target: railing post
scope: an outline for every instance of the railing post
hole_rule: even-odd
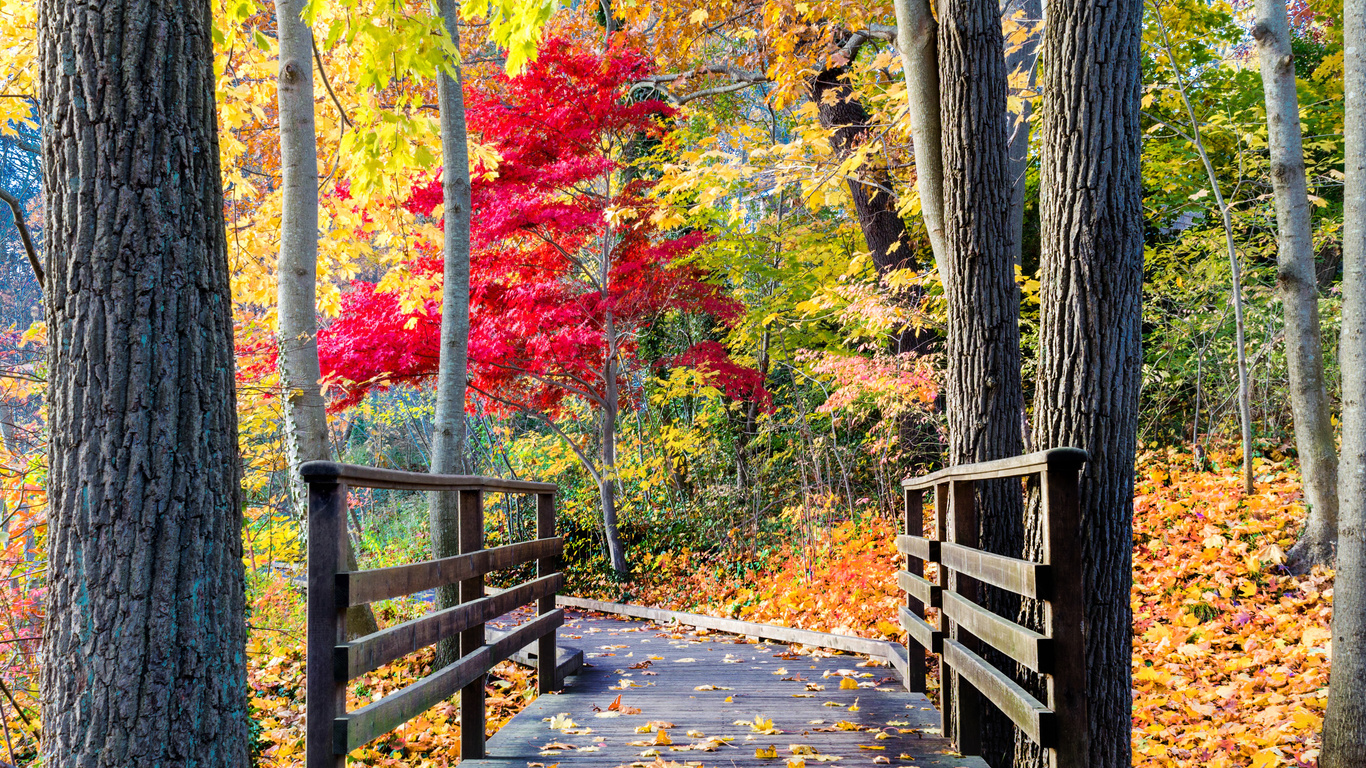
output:
[[[906,690],[920,693],[926,692],[927,650],[908,634],[906,643],[908,663],[904,683]],[[921,536],[924,528],[923,505],[923,491],[906,489],[904,493],[904,531],[906,535]],[[923,577],[924,569],[924,561],[907,554],[904,559],[904,568],[908,573]],[[908,593],[906,597],[908,611],[922,620],[925,616],[925,604]]]
[[[485,675],[480,676],[460,690],[461,730],[461,760],[483,759],[485,755]],[[484,546],[483,494],[477,491],[459,491],[459,552],[465,554],[481,550]],[[460,633],[460,653],[463,657],[475,652],[485,641],[484,625],[482,623]],[[485,578],[481,575],[460,582],[459,593],[461,603],[484,598]]]
[[[309,483],[308,489],[307,617],[306,678],[306,768],[345,768],[346,755],[334,753],[333,727],[335,718],[345,713],[346,699],[345,673],[334,668],[334,647],[346,641],[344,616],[346,607],[337,599],[336,576],[344,562],[347,486],[343,483]]]
[[[966,684],[957,673],[953,673],[951,681],[957,701],[956,718],[953,739],[960,754],[972,756],[981,754],[980,722],[981,703],[980,695],[970,684]],[[979,545],[975,482],[971,480],[956,480],[951,482],[948,541],[976,549]],[[978,585],[976,579],[950,572],[949,585],[945,586],[946,591],[951,589],[974,603],[978,600]],[[977,639],[948,619],[942,611],[945,636],[957,640],[970,650],[978,652],[980,648]]]
[[[553,631],[538,640],[538,693],[545,694],[559,689],[561,683],[557,678],[557,633]],[[556,520],[555,497],[553,493],[539,493],[537,497],[537,539],[553,538],[556,534]],[[537,577],[546,577],[555,572],[557,565],[555,558],[542,558],[537,561]],[[555,595],[551,595],[540,599],[538,606],[538,616],[555,611],[556,605]]]
[[[939,678],[941,734],[946,738],[951,738],[953,723],[951,719],[954,706],[954,689],[952,672],[940,656],[938,670]],[[940,542],[949,541],[949,482],[935,484],[934,488],[935,494],[934,539]],[[948,590],[950,585],[945,567],[940,562],[936,567],[936,582],[942,590]],[[949,621],[940,609],[938,619],[938,629],[943,637],[948,637]]]
[[[1082,556],[1083,542],[1080,514],[1079,467],[1075,459],[1065,457],[1059,461],[1050,460],[1048,468],[1041,473],[1042,517],[1045,532],[1042,561],[1049,565],[1052,578],[1051,590],[1044,602],[1044,634],[1052,638],[1053,657],[1050,674],[1046,676],[1047,693],[1046,704],[1055,714],[1058,732],[1055,736],[1056,749],[1051,750],[1052,768],[1085,768],[1089,757],[1089,729],[1086,656],[1083,629],[1085,617],[1085,587]]]

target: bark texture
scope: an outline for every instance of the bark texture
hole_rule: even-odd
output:
[[[1019,411],[1022,400],[1019,340],[1019,293],[1014,277],[1014,254],[1008,219],[1010,188],[1006,127],[1006,74],[1000,12],[994,0],[948,0],[941,8],[938,38],[946,257],[945,289],[948,319],[946,405],[949,434],[948,463],[955,465],[1007,457],[1022,453]],[[1023,504],[1018,481],[979,482],[979,543],[984,550],[1018,557],[1023,549]],[[983,757],[994,766],[1009,764],[1013,741],[1013,726],[994,706],[982,706]],[[1014,616],[1019,600],[1000,590],[983,588],[984,604],[999,613]],[[987,659],[999,663],[1004,658],[988,652]]]
[[[947,275],[944,211],[944,199],[938,44],[938,24],[927,0],[894,0],[897,23],[897,44],[908,89],[908,116],[911,122],[917,187],[922,213],[941,280]]]
[[[431,462],[432,473],[460,474],[472,471],[467,462],[465,407],[468,364],[471,194],[462,72],[457,66],[454,76],[444,71],[438,76],[438,98],[443,159],[442,176],[443,189],[444,275],[440,345]],[[459,493],[430,493],[429,512],[433,557],[442,558],[459,554]],[[441,0],[440,9],[445,27],[455,45],[459,48],[458,11],[453,0]],[[438,644],[435,668],[444,667],[459,658],[455,638]],[[458,584],[437,588],[436,607],[441,610],[459,603]]]
[[[318,180],[312,72],[313,60],[313,35],[301,17],[306,0],[277,0],[277,32],[280,48],[278,87],[282,188],[281,243],[277,266],[277,312],[280,380],[284,395],[285,435],[292,506],[301,520],[307,509],[307,492],[298,468],[305,461],[331,459],[325,404],[321,392],[317,338],[316,301]],[[347,633],[352,639],[379,631],[370,606],[356,606],[347,610]],[[349,570],[358,570],[355,554],[347,541],[346,563]]]
[[[1343,244],[1342,323],[1339,352],[1342,375],[1342,433],[1338,493],[1339,501],[1337,564],[1333,605],[1330,685],[1319,765],[1323,768],[1355,768],[1366,764],[1366,102],[1366,0],[1346,0],[1344,8],[1345,174]]]
[[[1077,0],[1049,0],[1044,38],[1040,146],[1042,199],[1041,304],[1040,351],[1033,432],[1037,450],[1074,445],[1090,452],[1081,479],[1090,767],[1111,768],[1131,765],[1131,562],[1133,474],[1141,368],[1142,196],[1140,173],[1140,46],[1142,7],[1140,0],[1100,4]]]
[[[245,767],[248,763],[240,459],[237,450],[232,318],[215,113],[211,8],[207,1],[109,0],[97,6],[65,0],[42,0],[38,12],[44,203],[45,298],[49,328],[49,582],[41,677],[42,763],[52,768]]]
[[[1296,85],[1296,74],[1291,49],[1290,29],[1284,0],[1256,0],[1257,21],[1252,31],[1257,43],[1267,114],[1271,173],[1277,217],[1278,263],[1278,291],[1283,303],[1287,360],[1291,389],[1291,404],[1298,456],[1309,513],[1305,529],[1290,553],[1291,567],[1302,572],[1317,564],[1331,565],[1337,524],[1337,449],[1325,383],[1315,263]]]

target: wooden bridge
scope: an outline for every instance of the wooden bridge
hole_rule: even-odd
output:
[[[896,580],[908,598],[899,613],[907,645],[566,597],[555,565],[564,544],[555,534],[554,485],[478,477],[431,475],[321,462],[306,463],[301,470],[310,487],[307,768],[345,768],[345,755],[458,692],[462,722],[461,763],[469,768],[536,768],[540,766],[811,766],[823,764],[987,767],[979,757],[981,707],[995,705],[1030,739],[1046,748],[1054,768],[1085,766],[1087,741],[1078,478],[1085,452],[1059,449],[1005,460],[955,467],[905,482],[905,532],[896,542],[906,561]],[[342,571],[347,489],[352,486],[460,493],[460,555],[374,571]],[[977,549],[976,482],[1036,476],[1045,533],[1042,563],[991,555]],[[461,659],[390,696],[349,713],[345,705],[347,681],[444,638],[458,636]],[[461,604],[347,643],[342,618],[347,607],[459,583]],[[512,657],[537,666],[540,696],[488,741],[484,739],[484,676],[494,664]],[[536,494],[537,539],[492,549],[483,548],[484,493]],[[1043,631],[1033,631],[978,605],[982,583],[1043,602]],[[982,657],[985,645],[1043,677],[1042,701]],[[528,562],[537,562],[537,579],[487,594],[483,575]],[[927,492],[933,512],[927,533],[924,512]],[[925,694],[937,689],[942,712]],[[936,680],[928,680],[932,660],[938,660]]]

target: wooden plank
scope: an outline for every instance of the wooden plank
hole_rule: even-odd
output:
[[[941,566],[961,574],[1030,598],[1042,598],[1047,596],[1049,591],[1049,566],[1042,564],[992,554],[956,543],[945,542],[941,545],[940,560]]]
[[[959,642],[946,638],[943,642],[942,662],[951,667],[974,688],[1007,715],[1026,735],[1042,746],[1051,747],[1055,744],[1056,730],[1054,713],[1012,680]]]
[[[901,624],[911,638],[918,642],[925,650],[935,653],[939,653],[941,648],[942,633],[926,620],[912,613],[904,607],[899,607],[899,616]]]
[[[920,602],[930,607],[940,607],[941,601],[941,588],[937,585],[920,576],[904,571],[897,571],[896,578],[899,588],[913,597]]]
[[[781,642],[840,650],[886,659],[891,652],[888,647],[891,643],[871,639],[742,621],[633,605],[600,601],[563,595],[556,598],[558,605],[667,623],[673,621],[688,626]]]
[[[437,474],[405,471],[322,461],[310,461],[301,465],[300,471],[306,482],[332,483],[345,482],[353,486],[362,487],[428,491],[478,491],[508,493],[554,493],[558,487],[554,484],[475,476]]]
[[[490,597],[464,603],[417,618],[336,647],[337,674],[346,674],[345,680],[351,680],[389,662],[439,641],[454,634],[485,623],[531,601],[554,595],[564,584],[563,574],[556,573],[521,584]]]
[[[418,563],[364,571],[344,572],[337,575],[337,587],[341,598],[348,607],[415,593],[464,580],[529,561],[559,556],[563,549],[563,538],[549,537]]]
[[[582,649],[557,646],[554,678],[562,683],[566,677],[576,674],[583,667],[584,657]],[[540,657],[538,646],[543,637],[511,654],[507,659],[517,664],[538,670]],[[486,626],[485,632],[487,644],[491,644],[505,636],[507,632]]]
[[[1087,459],[1086,451],[1075,448],[1057,448],[998,460],[948,467],[931,474],[915,478],[909,478],[902,481],[903,488],[916,490],[927,489],[938,484],[951,481],[978,480],[1020,476],[1041,472],[1051,466],[1078,466]]]
[[[939,710],[941,733],[948,739],[951,735],[950,713],[955,707],[952,671],[947,665],[940,663],[938,669],[940,700]],[[934,525],[933,538],[942,542],[948,539],[949,527],[949,499],[950,483],[941,483],[934,486]],[[950,582],[947,573],[942,566],[937,566],[937,581],[941,588],[948,586]],[[941,616],[939,620],[940,631],[949,629],[949,621]]]
[[[906,663],[902,676],[907,691],[926,692],[928,685],[926,678],[928,669],[926,649],[913,646],[908,632],[907,643],[905,647]],[[924,531],[924,495],[922,491],[904,490],[903,527],[904,535],[916,537]],[[912,590],[908,590],[904,608],[914,617],[923,620],[927,606],[934,604],[933,591],[918,600]],[[909,554],[903,558],[904,573],[924,581],[923,576],[926,557],[916,557]],[[925,555],[937,554],[937,541],[932,553],[927,541]]]
[[[1007,620],[953,592],[945,592],[942,597],[944,614],[963,628],[987,644],[1036,672],[1049,672],[1050,644],[1047,637]]]
[[[345,639],[345,607],[335,596],[335,575],[345,561],[347,486],[343,484],[309,483],[308,488],[309,516],[308,520],[310,544],[307,555],[308,588],[307,592],[306,703],[306,768],[345,768],[345,756],[333,754],[330,722],[345,711],[346,701],[345,681],[338,682],[333,667],[333,646]]]
[[[936,562],[939,558],[939,548],[940,542],[920,536],[903,534],[896,537],[896,547],[899,553],[918,558],[923,561]]]
[[[492,662],[479,675],[466,683],[460,690],[461,742],[461,756],[476,759],[482,758],[485,753],[486,710],[485,703],[485,674]],[[459,550],[463,554],[484,549],[483,493],[479,490],[466,490],[459,493]],[[474,654],[486,644],[483,622],[461,631],[459,644],[462,656]],[[461,581],[459,585],[459,596],[462,603],[476,602],[484,598],[484,576],[478,575]]]
[[[978,545],[979,527],[975,480],[957,479],[949,483],[950,509],[947,541],[941,545],[941,561],[945,548],[957,544],[974,551]],[[960,676],[955,670],[951,680],[956,707],[952,715],[955,724],[949,734],[963,755],[981,755],[981,695],[970,686],[963,686]],[[946,592],[955,591],[970,600],[978,599],[978,583],[969,575],[950,571],[940,578]],[[941,614],[941,625],[945,641],[951,638],[969,650],[978,651],[978,639],[968,631],[962,629],[948,617]]]
[[[1079,468],[1075,466],[1050,467],[1042,476],[1042,488],[1044,528],[1043,559],[1048,564],[1055,582],[1055,599],[1045,603],[1045,631],[1053,638],[1054,671],[1046,680],[1048,706],[1056,713],[1059,737],[1053,763],[1056,768],[1084,768],[1089,762],[1089,726],[1086,651],[1083,632],[1086,594],[1082,556],[1083,542],[1079,489]]]
[[[545,694],[557,690],[561,687],[561,678],[558,673],[556,642],[556,635],[552,633],[539,638],[537,651],[538,663],[538,693]],[[554,537],[556,528],[555,495],[548,493],[537,494],[537,536],[542,539]],[[537,572],[539,576],[545,577],[556,571],[558,566],[555,559],[561,554],[558,550],[555,554],[542,556],[537,562]],[[537,606],[538,614],[544,615],[555,611],[555,601],[554,594],[541,598]]]
[[[525,623],[492,643],[482,645],[458,661],[431,674],[393,694],[355,711],[336,718],[332,725],[333,751],[343,755],[375,739],[476,682],[481,684],[485,673],[493,666],[548,632],[553,633],[564,621],[563,611],[558,610]],[[482,752],[483,734],[482,728],[477,734]]]

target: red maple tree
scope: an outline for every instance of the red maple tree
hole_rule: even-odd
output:
[[[501,78],[467,95],[469,130],[500,155],[497,169],[473,167],[469,384],[498,410],[536,415],[567,441],[599,487],[611,561],[616,570],[625,571],[625,552],[616,533],[615,477],[617,417],[641,392],[627,385],[629,374],[646,368],[638,346],[639,332],[653,320],[671,312],[703,313],[724,321],[738,314],[738,306],[680,258],[702,243],[702,234],[662,232],[651,219],[658,206],[648,195],[650,182],[629,167],[628,149],[664,131],[674,111],[660,100],[629,101],[626,88],[647,75],[647,59],[617,43],[600,53],[579,49],[571,40],[548,39],[538,60],[517,78]],[[323,374],[342,385],[338,407],[357,402],[369,389],[399,382],[418,383],[436,376],[439,349],[440,306],[434,301],[412,313],[401,312],[399,298],[358,281],[342,301],[342,315],[318,335]],[[664,362],[703,369],[730,396],[767,402],[760,373],[731,361],[723,345],[705,341]],[[571,414],[565,403],[572,398],[588,404],[597,415],[600,451],[595,455],[568,435],[559,421]],[[443,202],[440,180],[415,186],[407,205],[416,213],[431,212]],[[429,255],[411,267],[418,274],[440,273],[442,259]]]

